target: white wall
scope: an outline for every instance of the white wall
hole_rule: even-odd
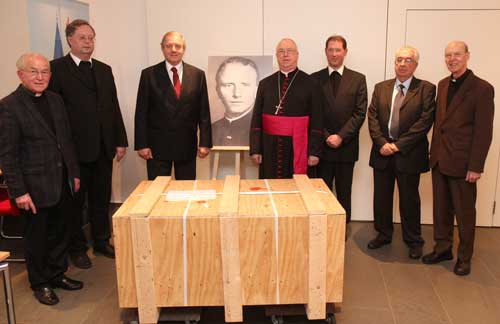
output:
[[[296,0],[213,0],[209,1],[193,0],[174,1],[156,0],[110,0],[104,1],[86,0],[90,5],[90,19],[97,32],[96,57],[112,65],[118,89],[119,98],[127,129],[130,147],[125,160],[116,166],[114,175],[113,200],[120,201],[124,200],[140,180],[146,178],[145,163],[139,159],[133,149],[133,121],[138,81],[142,69],[163,60],[159,44],[163,34],[170,30],[177,30],[183,33],[187,42],[186,61],[206,70],[209,55],[273,55],[276,43],[283,37],[293,37],[299,45],[299,67],[309,73],[326,66],[323,50],[325,38],[334,33],[343,35],[347,38],[349,51],[346,61],[347,66],[363,73],[367,76],[369,100],[375,83],[393,77],[393,52],[404,44],[408,37],[415,39],[413,25],[407,36],[407,18],[409,9],[436,8],[434,1],[356,0],[351,1],[319,0],[308,2]],[[0,4],[0,29],[7,45],[0,61],[0,98],[11,92],[18,83],[15,74],[15,61],[20,54],[29,49],[29,40],[25,1],[13,0],[2,0]],[[353,219],[360,220],[372,219],[372,200],[373,194],[372,171],[367,164],[371,142],[365,121],[360,136],[360,159],[356,165],[353,186]],[[443,1],[441,7],[452,8],[476,7],[500,8],[497,0],[470,1]],[[430,181],[425,176],[420,187],[427,206],[432,203]],[[198,162],[198,176],[205,179],[210,178],[210,159]],[[226,154],[221,165],[223,174],[232,173],[232,156]],[[256,168],[246,159],[245,163],[247,177],[257,177]],[[476,36],[484,41],[495,33],[486,33]],[[433,55],[442,55],[443,43]],[[422,58],[421,67],[427,58],[427,54]],[[439,73],[446,72],[441,64]],[[460,32],[459,22],[453,22]],[[441,23],[431,28],[440,29]],[[493,159],[498,160],[498,154],[493,154]],[[482,57],[473,56],[475,61]]]

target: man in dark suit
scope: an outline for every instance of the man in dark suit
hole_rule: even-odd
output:
[[[141,157],[147,161],[147,167],[148,179],[153,180],[158,176],[171,175],[173,165],[175,169],[175,178],[179,180],[193,180],[196,176],[196,157],[205,158],[209,153],[212,146],[211,125],[210,113],[205,73],[201,70],[182,61],[186,46],[183,36],[177,32],[167,32],[162,39],[161,47],[165,60],[142,71],[138,91],[135,118],[135,149]],[[199,128],[199,142],[197,135]]]
[[[77,290],[83,288],[83,283],[69,278],[64,275],[67,269],[67,252],[69,233],[67,229],[68,221],[73,215],[73,194],[79,190],[80,183],[78,166],[71,138],[71,133],[63,101],[58,95],[46,90],[51,74],[48,60],[40,54],[29,53],[21,56],[17,62],[18,75],[22,84],[12,93],[0,101],[0,167],[3,171],[11,197],[26,218],[25,237],[26,266],[31,287],[40,303],[51,305],[57,304],[59,300],[52,288],[62,288],[68,290]]]
[[[318,174],[332,190],[335,179],[335,190],[337,198],[346,211],[346,221],[350,223],[351,215],[351,193],[354,164],[358,159],[359,153],[359,131],[365,119],[367,106],[367,89],[365,75],[344,67],[344,59],[347,54],[347,43],[344,37],[337,35],[329,37],[326,42],[325,51],[328,63],[328,67],[312,74],[322,89],[325,98],[324,109],[324,130],[325,138],[322,158],[318,166]]]
[[[51,61],[52,77],[49,85],[49,89],[60,94],[63,98],[68,113],[81,172],[81,191],[77,197],[80,214],[84,211],[85,201],[88,202],[87,213],[91,226],[94,250],[108,257],[114,258],[114,248],[108,243],[111,236],[109,216],[109,205],[111,194],[111,184],[113,160],[115,156],[119,162],[125,154],[128,143],[125,129],[118,101],[117,94],[111,67],[93,58],[95,31],[87,21],[77,19],[66,26],[66,38],[71,49],[69,55]],[[69,254],[76,267],[87,268],[91,267],[91,263],[86,253],[87,249],[86,240],[82,230],[82,217],[77,217],[73,225]]]
[[[409,246],[409,257],[413,259],[421,258],[424,241],[421,236],[419,183],[420,173],[429,171],[427,134],[432,125],[434,116],[436,87],[432,84],[426,81],[418,79],[413,75],[418,65],[419,55],[417,50],[411,47],[403,47],[396,52],[395,63],[395,70],[396,78],[381,82],[376,84],[369,109],[368,116],[370,134],[373,142],[370,158],[370,165],[374,171],[374,225],[378,235],[368,243],[368,248],[375,249],[391,243],[393,231],[393,205],[394,183],[397,182],[399,191],[399,206],[404,242]]]
[[[422,258],[423,263],[430,264],[453,259],[452,250],[453,243],[454,213],[457,219],[459,238],[458,255],[454,273],[458,275],[468,275],[471,270],[471,261],[473,250],[476,219],[476,211],[475,207],[477,191],[476,183],[481,176],[492,139],[494,108],[494,88],[487,82],[476,76],[467,66],[470,55],[466,44],[461,41],[453,41],[448,44],[445,50],[445,61],[451,75],[440,81],[438,87],[437,108],[430,155],[430,165],[432,169],[433,191],[433,214],[435,246],[433,252]]]

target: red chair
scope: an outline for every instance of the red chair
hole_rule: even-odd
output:
[[[16,217],[20,215],[19,209],[11,203],[6,185],[0,183],[0,237],[3,239],[21,239],[24,237],[20,236],[8,235],[4,232],[4,218],[10,216]],[[13,258],[6,260],[12,262],[24,262],[26,259],[18,258],[14,259]]]

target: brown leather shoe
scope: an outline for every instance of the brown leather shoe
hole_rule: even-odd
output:
[[[35,298],[42,304],[48,305],[50,306],[55,305],[60,302],[57,296],[54,291],[50,287],[46,286],[40,286],[42,287],[32,288]]]
[[[431,253],[427,254],[422,257],[422,262],[425,264],[435,264],[444,261],[453,259],[453,255],[451,249],[440,253],[438,253],[434,251]]]
[[[457,262],[454,268],[454,273],[459,276],[464,276],[470,274],[471,270],[471,262],[469,261],[465,261],[457,260]]]
[[[369,242],[367,246],[370,249],[377,249],[382,247],[383,246],[391,243],[391,241],[389,240],[384,239],[379,236],[377,236],[377,237]]]

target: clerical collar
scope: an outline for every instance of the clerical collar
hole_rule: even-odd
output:
[[[287,72],[283,72],[285,71],[280,70],[280,73],[284,75],[286,77],[288,77],[292,75],[297,71],[298,71],[298,68],[295,68],[294,70]]]
[[[225,115],[224,118],[230,123],[231,123],[240,119],[246,116],[251,113],[252,113],[253,109],[248,109],[247,111],[242,114],[238,116],[233,118],[229,118],[229,117]]]
[[[461,76],[456,79],[453,78],[453,74],[451,74],[450,79],[450,83],[457,85],[459,85],[463,83],[463,82],[471,72],[471,70],[470,69],[466,69],[466,70]]]
[[[44,93],[43,91],[42,93],[37,95],[37,94],[25,87],[25,86],[21,84],[20,87],[24,94],[25,94],[33,98],[37,98],[41,97]]]
[[[69,51],[70,56],[73,60],[77,66],[79,66],[81,61],[83,61],[72,53],[70,52]],[[92,67],[92,58],[90,58],[89,61],[91,64]]]
[[[342,77],[344,70],[344,65],[341,66],[337,69],[334,68],[330,66],[328,66],[328,69],[329,73],[327,74],[331,75],[334,71],[337,71]]]

